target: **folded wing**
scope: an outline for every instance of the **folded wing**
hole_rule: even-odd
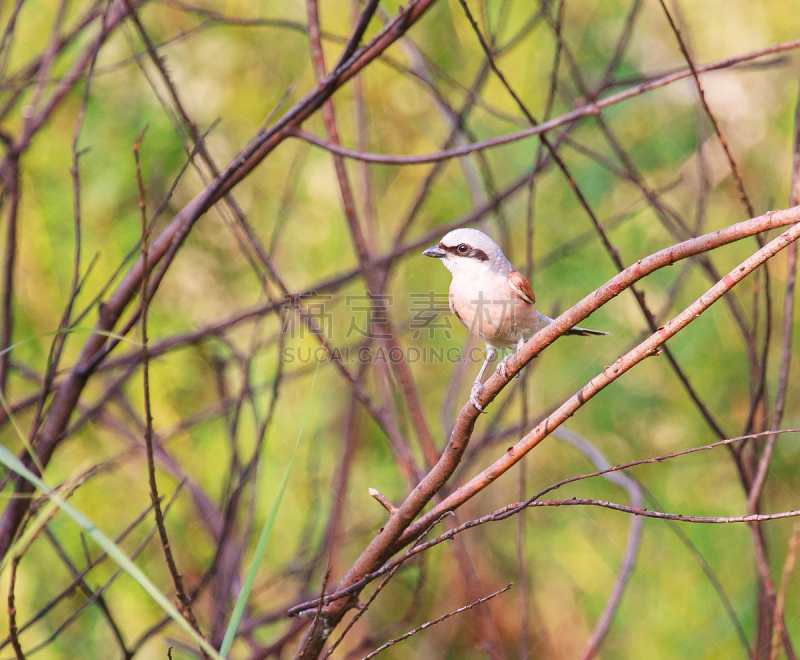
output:
[[[509,285],[516,295],[523,301],[532,305],[535,303],[535,295],[530,285],[524,276],[517,271],[512,271],[508,276],[508,281]]]

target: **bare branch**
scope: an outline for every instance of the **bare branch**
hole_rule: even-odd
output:
[[[473,608],[509,590],[514,583],[509,583],[507,586],[491,594],[446,614],[436,619],[429,621],[397,638],[391,640],[367,655],[361,660],[368,660],[374,657],[387,648],[412,636],[451,617]]]
[[[415,156],[401,156],[364,153],[348,149],[325,141],[305,131],[296,128],[291,134],[315,145],[344,157],[376,163],[404,165],[424,164],[466,155],[473,152],[514,142],[529,137],[542,134],[558,127],[598,113],[602,109],[691,76],[691,70],[683,70],[633,87],[624,91],[596,101],[538,125],[509,134],[430,154]],[[800,48],[800,40],[794,40],[730,58],[697,67],[696,72],[701,73],[726,69],[751,60],[781,52],[793,50]]]

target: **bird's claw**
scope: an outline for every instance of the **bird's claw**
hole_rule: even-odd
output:
[[[498,370],[502,376],[504,380],[508,383],[511,379],[508,377],[506,369],[507,365],[507,362],[513,354],[509,354],[503,358],[500,362],[498,366]],[[518,372],[515,377],[519,378],[520,374]]]
[[[479,413],[485,413],[484,408],[477,402],[477,397],[480,396],[483,390],[483,385],[479,382],[475,382],[471,390],[469,402],[477,409]]]

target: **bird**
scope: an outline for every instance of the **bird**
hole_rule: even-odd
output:
[[[440,259],[452,277],[449,292],[449,306],[451,311],[468,330],[485,343],[485,358],[471,390],[470,401],[479,412],[484,412],[477,400],[483,390],[482,379],[488,364],[495,359],[498,350],[505,348],[521,348],[524,343],[553,320],[536,310],[534,293],[527,279],[515,269],[497,244],[486,233],[470,228],[459,228],[446,234],[439,243],[422,252],[423,256]],[[610,333],[575,326],[564,334],[581,336],[606,335]],[[506,380],[506,363],[511,356],[510,352],[499,364],[498,369]]]

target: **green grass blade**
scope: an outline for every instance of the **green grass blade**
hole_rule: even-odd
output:
[[[93,328],[83,328],[77,327],[53,331],[44,332],[21,340],[9,346],[0,352],[0,356],[11,351],[20,346],[37,339],[62,334],[95,334],[115,339],[138,346],[142,346],[140,342],[131,339],[120,334]]]
[[[215,660],[222,660],[220,654],[196,632],[170,601],[128,557],[114,542],[95,526],[93,522],[77,509],[63,499],[27,468],[10,452],[4,447],[0,446],[0,462],[27,480],[39,489],[93,539],[107,554],[115,562],[136,581],[183,630]]]
[[[121,335],[115,333],[88,328],[72,328],[55,331],[46,332],[18,341],[0,352],[0,356],[11,351],[21,345],[39,338],[61,334],[66,334],[82,332],[107,336],[113,338],[140,346],[141,343],[127,338]],[[11,407],[0,391],[0,402],[20,439],[36,465],[41,474],[44,470],[31,446],[27,437],[19,426],[17,421],[12,413]]]
[[[39,472],[43,474],[44,470],[37,455],[15,417],[9,404],[1,391],[0,392],[0,404],[6,413],[8,418],[26,450],[31,457]]]
[[[23,534],[13,543],[0,563],[0,574],[1,576],[14,557],[18,556],[34,539],[48,522],[54,510],[58,508],[54,502],[49,501],[46,505],[42,506],[35,518],[28,523]]]
[[[277,494],[263,527],[257,543],[253,557],[235,605],[220,648],[220,655],[225,659],[232,645],[259,567],[264,555],[274,522],[286,488],[291,470],[311,407],[312,396],[319,363],[317,363],[309,392],[307,408],[301,424],[295,446],[291,457],[288,463]]]

